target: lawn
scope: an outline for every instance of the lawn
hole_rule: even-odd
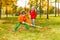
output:
[[[60,17],[53,17],[53,16],[50,16],[49,19],[46,19],[46,16],[43,16],[42,18],[39,18],[38,16],[36,20],[35,23],[38,26],[42,27],[42,28],[32,28],[31,26],[29,30],[23,30],[23,31],[20,31],[20,28],[17,31],[14,32],[12,29],[14,28],[18,21],[17,21],[17,17],[10,17],[6,19],[5,17],[4,17],[0,20],[0,40],[60,40]],[[21,26],[20,27],[21,27]]]

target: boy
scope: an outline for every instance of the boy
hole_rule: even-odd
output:
[[[27,23],[26,23],[27,21],[30,25],[31,23],[31,22],[26,15],[25,11],[22,11],[19,17],[18,18],[18,23],[14,29],[16,31],[20,25],[21,24],[25,25],[26,29],[29,29],[29,27]]]

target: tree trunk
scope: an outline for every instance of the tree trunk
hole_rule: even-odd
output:
[[[40,1],[40,19],[41,17],[41,0]]]
[[[1,18],[1,5],[0,7],[0,20]]]
[[[38,0],[36,0],[36,14],[38,14],[38,9],[37,11],[38,5]]]
[[[8,18],[7,7],[6,5],[6,18]]]
[[[2,5],[0,1],[0,3],[0,20],[1,18],[1,7]]]
[[[49,10],[49,0],[46,1],[48,1],[47,6],[47,19],[49,19],[49,14],[48,16]]]
[[[26,10],[26,2],[28,1],[25,0],[25,12]]]
[[[59,15],[59,0],[58,1],[58,17]]]
[[[55,16],[56,18],[56,0],[55,2],[55,11],[54,9]]]

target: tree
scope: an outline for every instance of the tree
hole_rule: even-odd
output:
[[[55,12],[55,18],[56,16],[56,0],[55,1],[55,9],[54,14]]]
[[[58,1],[58,17],[59,15],[59,0]]]
[[[45,11],[46,13],[47,19],[49,19],[49,14],[51,10],[53,7],[51,3],[49,2],[52,0],[39,0],[35,1],[37,0],[31,0],[34,1],[30,4],[28,5],[32,5],[38,8],[40,12],[40,14],[39,12],[41,18],[41,14],[44,13],[40,11]],[[56,10],[55,11],[56,13]]]
[[[0,20],[1,18],[1,12],[2,2],[0,0]]]
[[[49,12],[49,0],[47,0],[47,19],[49,19],[49,14],[48,16]]]
[[[55,0],[55,12],[54,10],[55,14],[55,18],[56,16],[57,7],[56,9],[56,3],[58,3],[58,17],[59,15],[59,5],[60,1],[59,0]]]
[[[1,11],[2,7],[6,7],[6,12],[6,16],[8,16],[8,12],[7,11],[8,11],[7,6],[9,6],[9,7],[13,5],[14,4],[15,5],[17,1],[18,0],[0,0],[0,19],[1,17]]]
[[[33,0],[29,0],[28,4],[30,7],[30,11],[33,5]]]
[[[6,4],[6,17],[8,17],[8,11],[7,13],[8,9],[7,11],[7,6],[13,6],[14,14],[16,12],[15,8],[16,9],[15,3],[16,5],[17,0],[7,0],[9,1],[5,0],[7,1]]]

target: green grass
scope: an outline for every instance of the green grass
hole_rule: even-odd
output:
[[[6,19],[4,16],[1,20],[2,22],[0,24],[0,40],[60,40],[60,17],[56,17],[50,16],[49,19],[46,19],[46,16],[44,16],[41,18],[37,17],[36,22],[35,20],[35,24],[39,26],[47,28],[44,30],[40,29],[38,31],[38,28],[32,28],[31,26],[31,30],[24,30],[20,32],[19,29],[15,32],[12,31],[12,30],[17,23],[18,21],[17,22],[17,17],[10,17]],[[48,28],[52,28],[50,29],[46,29]]]

